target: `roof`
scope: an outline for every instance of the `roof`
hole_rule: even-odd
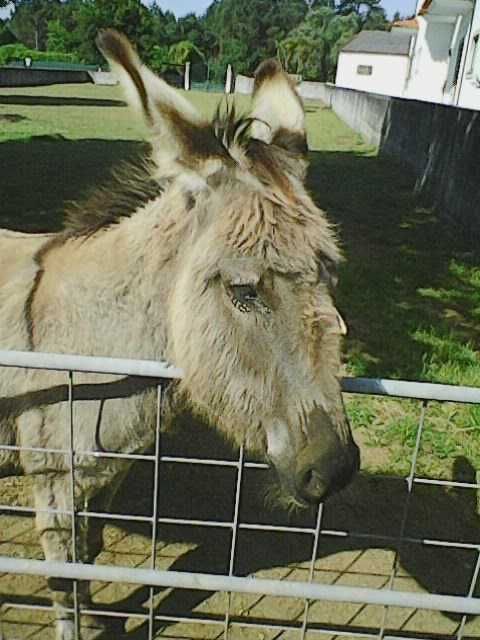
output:
[[[473,9],[475,4],[476,0],[423,0],[422,4],[419,9],[418,15],[424,16],[430,13],[437,15],[458,16],[460,13],[464,15]]]
[[[394,22],[393,21],[392,27],[401,28],[415,29],[419,29],[418,19],[414,18],[410,18],[412,19],[401,20]]]
[[[431,4],[432,4],[432,0],[424,0],[423,4],[420,9],[419,11],[419,15],[422,15],[428,12],[429,9]]]
[[[366,30],[359,33],[346,45],[342,48],[342,52],[361,53],[371,53],[395,55],[408,55],[410,50],[411,38],[412,36],[408,33],[380,31],[370,31]]]

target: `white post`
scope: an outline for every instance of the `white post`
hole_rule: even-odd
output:
[[[226,77],[225,92],[227,94],[231,94],[233,89],[233,72],[232,65],[228,64]]]
[[[191,64],[190,62],[186,62],[185,66],[184,85],[184,89],[188,92],[191,88],[191,84],[190,80],[191,74]]]

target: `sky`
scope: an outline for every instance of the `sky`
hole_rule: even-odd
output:
[[[157,4],[164,10],[171,10],[178,17],[190,12],[194,12],[201,15],[211,3],[213,0],[157,0]],[[392,17],[397,10],[403,15],[410,15],[415,12],[416,0],[382,0],[381,4],[386,10],[388,17]],[[8,8],[6,9],[0,9],[0,18],[4,18],[8,16],[10,12]],[[148,5],[148,0],[144,2]]]

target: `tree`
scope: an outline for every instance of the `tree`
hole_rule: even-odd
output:
[[[239,72],[252,72],[263,58],[276,56],[279,42],[285,38],[292,29],[299,25],[304,18],[308,10],[308,5],[305,0],[241,0],[215,0],[207,11],[204,19],[206,28],[209,33],[215,34],[216,47],[213,52],[216,58],[226,64],[231,63]]]
[[[337,12],[342,15],[347,15],[354,13],[361,19],[362,25],[362,29],[377,30],[384,30],[388,29],[389,23],[387,19],[385,11],[381,5],[381,0],[340,0],[337,8]]]
[[[366,14],[374,8],[381,8],[380,6],[381,0],[339,0],[337,8],[337,12],[342,15],[347,15],[351,13],[354,13],[360,16]]]
[[[308,3],[311,9],[317,9],[322,7],[326,7],[331,9],[334,10],[336,9],[336,4],[335,0],[309,0],[309,2]]]
[[[12,44],[18,41],[12,32],[9,26],[9,22],[5,20],[0,20],[0,46]]]
[[[363,22],[362,29],[375,30],[388,30],[390,24],[387,19],[386,14],[384,9],[380,7],[373,7],[368,12]]]
[[[56,12],[61,5],[59,0],[17,0],[15,4],[15,11],[13,16],[10,21],[10,27],[16,38],[28,47],[38,50],[45,50],[47,45],[48,22],[55,16]]]
[[[169,63],[177,65],[183,65],[187,62],[201,62],[205,61],[205,56],[193,43],[187,40],[183,40],[171,46],[168,53],[168,59]]]
[[[339,15],[332,9],[324,6],[318,9],[311,10],[301,25],[291,32],[287,38],[279,44],[280,54],[285,66],[289,72],[299,74],[310,80],[334,81],[339,51],[361,28],[360,18],[354,13],[345,16]]]
[[[148,56],[152,51],[154,42],[153,38],[154,14],[139,0],[117,0],[113,3],[109,0],[70,0],[61,3],[52,19],[48,23],[47,39],[48,47],[59,51],[63,51],[77,54],[84,62],[97,63],[103,63],[104,61],[95,44],[96,35],[100,29],[111,27],[115,28],[123,32],[135,43],[141,54],[148,61]]]

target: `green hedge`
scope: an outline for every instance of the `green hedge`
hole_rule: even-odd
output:
[[[17,61],[22,61],[27,57],[31,58],[33,62],[58,62],[76,64],[81,62],[74,54],[49,51],[47,52],[34,50],[30,49],[23,45],[18,43],[16,44],[12,44],[0,46],[0,65],[5,65]]]

